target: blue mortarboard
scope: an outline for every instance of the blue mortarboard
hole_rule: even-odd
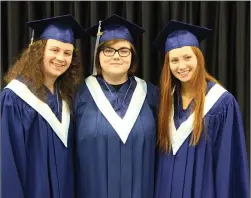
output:
[[[101,21],[101,30],[102,34],[99,41],[100,42],[106,41],[114,39],[124,39],[132,43],[134,43],[135,40],[138,35],[142,34],[145,30],[139,26],[115,14],[110,17],[106,18],[105,20]],[[92,27],[91,27],[85,31],[93,37],[96,37],[98,32],[99,24],[97,24]]]
[[[106,19],[91,27],[86,30],[87,31],[85,32],[94,37],[97,37],[96,40],[94,56],[93,73],[94,74],[96,74],[95,61],[96,54],[99,43],[115,39],[123,39],[128,41],[133,44],[134,44],[135,41],[137,36],[142,34],[145,30],[139,26],[115,14]]]
[[[165,53],[173,49],[178,48],[185,46],[194,46],[199,47],[199,43],[207,37],[211,31],[211,29],[181,22],[172,20],[170,20],[163,30],[158,35],[153,42],[153,45],[158,48],[165,51]]]
[[[67,14],[69,15],[65,15],[49,18],[33,21],[27,22],[28,26],[34,29],[36,37],[39,37],[39,39],[53,39],[68,43],[74,44],[75,39],[79,39],[83,37],[85,35],[85,31],[82,27],[72,16],[73,15]]]

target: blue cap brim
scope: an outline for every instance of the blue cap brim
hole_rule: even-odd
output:
[[[69,15],[65,15],[54,17],[38,20],[27,22],[27,25],[32,28],[35,32],[35,36],[41,39],[53,39],[65,42],[74,43],[75,39],[79,39],[84,37],[86,35],[85,31],[81,25],[71,16],[73,15],[67,14]]]
[[[211,31],[211,29],[194,25],[185,23],[179,21],[171,20],[158,35],[153,42],[154,47],[166,52],[170,51],[172,49],[178,48],[182,46],[197,46],[198,48],[199,43],[207,37]]]
[[[103,32],[103,33],[100,39],[101,42],[104,41],[116,39],[123,39],[127,40],[131,42],[136,39],[136,37],[140,35],[146,31],[141,27],[115,14],[110,17],[107,18],[101,22],[101,32]],[[85,31],[91,36],[96,37],[97,35],[99,24],[96,24]]]

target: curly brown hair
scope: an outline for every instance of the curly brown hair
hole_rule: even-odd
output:
[[[39,40],[36,41],[22,52],[17,60],[14,64],[9,70],[4,77],[4,81],[7,83],[16,78],[21,77],[24,82],[28,87],[37,97],[43,101],[46,101],[47,98],[44,83],[44,74],[42,70],[43,62],[43,56],[46,46],[47,40]],[[82,68],[80,64],[79,55],[76,49],[74,49],[73,54],[72,61],[70,67],[62,75],[58,77],[56,81],[58,90],[62,99],[66,100],[71,109],[74,95],[77,88],[82,81]]]
[[[120,41],[125,41],[122,39],[112,39],[114,40],[105,41],[99,44],[98,48],[97,49],[96,57],[95,58],[97,74],[98,76],[102,76],[102,71],[99,58],[99,55],[101,51],[104,47],[108,47]],[[128,73],[128,76],[135,75],[137,67],[137,55],[135,47],[129,42],[130,46],[131,46],[132,54],[132,58],[131,65],[127,73]]]

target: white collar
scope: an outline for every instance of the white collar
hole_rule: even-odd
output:
[[[68,133],[70,121],[70,115],[69,108],[67,104],[63,99],[62,104],[62,123],[59,122],[59,121],[49,106],[38,98],[28,89],[26,85],[19,81],[14,79],[5,87],[10,89],[14,92],[28,104],[35,110],[46,120],[57,135],[67,148]]]
[[[171,125],[171,129],[170,133],[173,153],[173,155],[175,155],[183,143],[193,130],[193,127],[194,113],[191,114],[188,119],[179,126],[178,130],[177,131],[174,122],[174,117],[173,119],[174,114],[174,111],[172,107],[172,114]],[[206,115],[209,110],[210,110],[220,97],[226,90],[221,86],[217,84],[215,84],[209,91],[206,96],[204,106],[204,112],[203,117]]]
[[[136,77],[134,77],[137,83],[136,87],[131,99],[129,106],[125,115],[123,119],[119,117],[117,113],[114,110],[108,99],[107,99],[98,82],[96,78],[97,77],[89,76],[85,81],[88,88],[97,106],[102,113],[117,133],[124,144],[125,144],[128,137],[132,128],[133,128],[134,124],[136,121],[144,102],[146,96],[147,90],[147,86],[145,81],[140,79]]]

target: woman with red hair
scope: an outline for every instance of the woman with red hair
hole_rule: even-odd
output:
[[[245,198],[249,197],[249,174],[244,131],[239,106],[232,94],[230,93],[219,84],[216,79],[209,75],[206,70],[203,54],[199,48],[199,44],[208,34],[212,30],[205,28],[175,21],[170,21],[167,25],[154,41],[155,46],[165,49],[165,59],[160,82],[160,101],[158,121],[158,145],[159,149],[156,179],[155,198],[224,198]]]

